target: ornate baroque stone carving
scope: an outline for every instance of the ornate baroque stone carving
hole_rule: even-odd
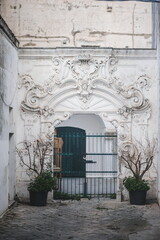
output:
[[[150,78],[145,74],[146,75],[142,75],[139,77],[138,78],[136,82],[137,89],[138,88],[143,90],[147,90],[148,91],[151,86],[150,82]]]
[[[125,106],[124,106],[120,109],[119,109],[117,113],[123,116],[125,117],[123,118],[127,118],[129,114],[133,113],[132,112],[132,108],[129,108]]]
[[[148,124],[148,119],[150,118],[151,114],[151,109],[146,110],[145,112],[141,113],[141,112],[137,114],[134,114],[133,119],[136,124],[146,124],[144,125]]]
[[[70,118],[71,114],[72,113],[66,112],[65,113],[61,115],[59,113],[59,116],[57,116],[53,123],[54,128],[55,127],[59,125],[60,123]]]
[[[46,118],[54,114],[54,109],[49,107],[47,104],[47,98],[48,100],[50,95],[55,96],[56,92],[56,98],[60,97],[64,94],[71,89],[79,96],[83,104],[82,103],[83,109],[85,104],[88,104],[88,101],[93,94],[96,89],[107,93],[112,91],[112,97],[114,94],[116,99],[119,94],[120,99],[124,100],[126,104],[121,109],[117,109],[117,112],[125,118],[127,118],[130,113],[150,108],[149,101],[145,97],[143,93],[143,89],[148,89],[150,85],[148,82],[149,78],[145,75],[140,76],[132,85],[126,86],[122,80],[116,76],[116,71],[118,63],[118,59],[112,55],[104,58],[98,57],[95,59],[89,55],[81,55],[77,57],[54,57],[52,60],[52,68],[53,72],[44,85],[37,84],[30,75],[25,75],[21,76],[21,81],[19,87],[24,86],[26,90],[26,94],[24,99],[21,104],[22,111],[36,113],[45,117]],[[44,104],[46,101],[46,105]]]
[[[115,115],[110,115],[106,113],[102,113],[100,114],[99,114],[104,121],[109,122],[112,124],[118,134],[119,138],[119,140],[123,142],[124,141],[129,141],[129,140],[131,136],[131,125],[130,121],[122,121],[122,117],[119,117]]]
[[[30,75],[23,75],[22,77],[21,75],[21,80],[19,83],[19,87],[20,89],[23,85],[26,89],[26,93],[25,98],[21,103],[21,110],[25,112],[29,112],[34,113],[40,115],[44,115],[44,117],[47,117],[54,114],[54,110],[50,108],[47,106],[41,107],[40,104],[40,99],[44,99],[46,97],[50,94],[51,94],[51,87],[49,84],[45,84],[44,86],[39,85],[35,83]]]
[[[93,84],[95,84],[97,80],[103,79],[107,79],[107,82],[104,83],[108,85],[109,87],[113,81],[111,75],[112,77],[112,75],[116,69],[117,60],[115,57],[111,56],[107,57],[102,60],[97,61],[99,60],[94,59],[89,55],[79,55],[77,58],[69,59],[64,60],[64,59],[60,57],[58,58],[53,58],[53,69],[54,73],[52,77],[50,78],[55,79],[55,84],[59,85],[61,87],[65,86],[66,83],[71,82],[79,95],[82,102],[86,103],[90,97],[90,96],[93,92],[93,89],[97,87]]]

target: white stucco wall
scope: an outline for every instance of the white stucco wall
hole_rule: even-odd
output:
[[[76,114],[72,116],[72,117],[58,125],[59,127],[64,126],[70,126],[84,129],[86,132],[86,134],[101,133],[101,134],[105,132],[106,130],[105,126],[102,120],[99,116],[92,114]]]
[[[0,198],[0,215],[6,210],[10,201],[13,201],[15,194],[15,145],[14,141],[15,131],[15,118],[16,104],[17,82],[17,61],[18,63],[17,49],[10,41],[6,36],[2,30],[0,30],[0,187],[1,191]]]
[[[56,49],[21,49],[19,52],[19,79],[18,102],[19,113],[17,121],[18,126],[17,143],[26,138],[30,139],[34,136],[44,135],[47,133],[53,133],[54,128],[66,120],[73,116],[71,119],[77,118],[75,114],[85,114],[84,118],[89,114],[97,114],[101,119],[106,129],[106,131],[116,129],[118,136],[118,144],[133,139],[137,139],[142,142],[148,137],[150,138],[157,137],[158,117],[157,107],[155,103],[158,99],[158,88],[156,68],[156,50],[129,50],[103,49],[93,48],[89,49],[73,48],[58,48]],[[156,170],[157,166],[156,155],[153,167],[146,176],[152,185],[152,187],[148,195],[150,198],[156,197],[157,191],[157,187],[156,182],[157,178],[157,174]],[[19,196],[27,197],[27,179],[23,170],[19,168],[17,174],[18,181],[17,184]],[[122,180],[127,173],[126,169],[122,166],[118,175],[118,187],[122,188]],[[91,128],[90,119],[88,117],[88,128]],[[78,126],[75,120],[74,126]]]
[[[158,97],[157,105],[158,119],[158,138],[159,142],[158,149],[158,160],[160,157],[160,6],[157,2],[155,5],[155,20],[156,18],[155,25],[155,29],[157,40],[157,74],[158,92],[159,92]],[[157,182],[157,190],[158,188],[157,198],[160,205],[160,161],[158,161],[157,164]]]
[[[90,46],[110,47],[119,48],[123,48],[127,47],[132,48],[152,48],[152,7],[151,3],[129,1],[129,2],[116,2],[87,0],[70,0],[66,1],[62,0],[1,0],[1,12],[2,16],[8,24],[20,42],[20,47],[80,47],[85,45]]]

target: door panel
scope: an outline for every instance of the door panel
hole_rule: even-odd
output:
[[[63,139],[62,156],[62,177],[85,177],[85,164],[84,159],[86,155],[86,135],[85,130],[79,128],[69,127],[56,127],[57,137],[59,137]]]

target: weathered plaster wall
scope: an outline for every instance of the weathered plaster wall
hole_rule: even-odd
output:
[[[152,15],[152,10],[151,3],[137,2],[116,2],[87,0],[35,0],[1,0],[1,12],[2,16],[6,21],[20,42],[20,46],[25,47],[72,47],[91,46],[110,47],[123,48],[127,47],[132,48],[152,48],[152,29],[151,25]]]
[[[10,31],[3,21],[4,20],[0,19],[0,192],[1,190],[0,198],[0,215],[7,209],[9,202],[14,199],[15,191],[15,149],[14,136],[15,132],[14,123],[16,104],[15,98],[16,94],[17,80],[17,64],[18,62],[17,49],[15,46],[6,34],[7,33],[11,35]]]
[[[21,49],[19,52],[19,82],[18,101],[19,115],[17,120],[18,128],[17,141],[19,142],[24,139],[29,139],[40,134],[42,136],[48,133],[52,134],[55,127],[75,114],[97,114],[102,120],[108,132],[108,127],[116,129],[118,135],[118,144],[134,139],[138,139],[142,142],[148,137],[157,137],[158,116],[156,104],[158,97],[158,93],[156,69],[156,51],[152,50],[121,50],[90,48],[85,49],[77,48],[71,48],[65,49],[61,48],[52,50],[46,49],[42,50],[30,49]],[[27,178],[24,171],[19,166],[18,173],[18,194],[23,197],[27,197]],[[149,194],[150,197],[155,197],[157,192],[156,183],[157,177],[156,172],[157,164],[155,156],[153,169],[146,175],[153,187]],[[117,190],[122,188],[122,180],[127,173],[122,164],[118,177],[119,181]]]
[[[159,142],[158,149],[158,160],[157,169],[158,175],[157,182],[158,194],[157,194],[159,205],[160,203],[160,160],[159,162],[160,156],[160,4],[156,3],[158,4],[155,4],[156,21],[154,22],[156,23],[155,28],[157,40],[157,76],[158,92],[159,92],[158,97],[157,105],[158,117],[158,138]]]

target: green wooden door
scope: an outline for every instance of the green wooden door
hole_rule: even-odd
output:
[[[85,177],[85,163],[84,159],[86,155],[86,135],[85,130],[79,128],[71,127],[56,127],[57,137],[61,137],[63,139],[62,158],[62,177]]]

